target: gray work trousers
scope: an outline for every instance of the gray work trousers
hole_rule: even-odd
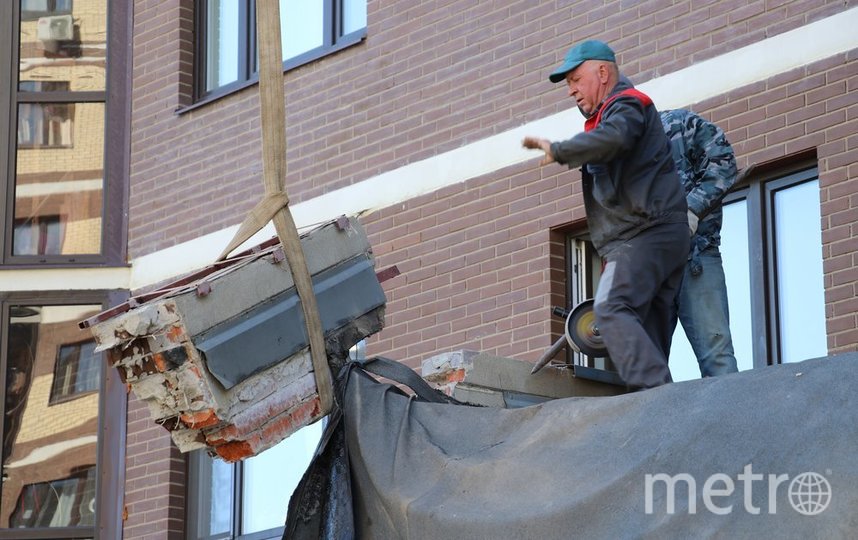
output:
[[[632,389],[652,388],[672,381],[668,365],[669,352],[675,321],[675,297],[680,287],[690,244],[688,225],[684,223],[656,225],[645,230],[620,245],[605,255],[605,266],[599,282],[594,302],[596,322],[610,357],[624,382]]]

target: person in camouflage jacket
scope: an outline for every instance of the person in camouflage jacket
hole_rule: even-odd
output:
[[[681,287],[676,299],[678,318],[696,355],[702,377],[714,376],[738,371],[729,325],[729,316],[726,284],[719,247],[723,216],[721,204],[723,197],[737,179],[737,169],[734,153],[722,130],[716,125],[687,110],[661,110],[660,115],[665,132],[670,140],[676,168],[685,190],[689,214],[689,227],[692,235],[690,251]]]

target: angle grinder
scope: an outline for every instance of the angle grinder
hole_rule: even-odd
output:
[[[573,349],[586,355],[594,357],[608,357],[607,349],[598,328],[593,307],[594,301],[590,299],[581,302],[568,313],[565,324],[565,336],[568,343]]]
[[[531,374],[538,372],[567,344],[574,351],[594,357],[608,357],[607,351],[600,333],[596,324],[593,308],[593,299],[588,299],[578,304],[570,311],[555,306],[552,311],[553,315],[565,318],[564,332],[565,336],[560,338],[541,356],[532,369]]]

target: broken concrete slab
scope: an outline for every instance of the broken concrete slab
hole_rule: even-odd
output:
[[[98,345],[137,397],[146,403],[153,420],[169,430],[180,452],[203,449],[230,462],[257,455],[322,416],[300,303],[288,265],[277,241],[256,247],[80,323],[91,331]],[[318,227],[302,236],[302,245],[319,303],[328,361],[343,362],[351,346],[384,327],[385,296],[375,273],[372,251],[365,233],[356,219],[341,218]]]
[[[432,356],[422,362],[421,371],[423,378],[440,390],[460,401],[487,406],[513,407],[531,404],[558,398],[581,396],[608,396],[626,393],[626,387],[576,376],[573,369],[552,367],[531,375],[532,363],[519,360],[466,350],[458,350]]]

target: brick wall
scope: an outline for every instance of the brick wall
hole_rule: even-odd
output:
[[[381,268],[397,264],[402,275],[383,284],[388,300],[386,328],[368,342],[367,354],[401,359],[414,368],[432,352],[462,348],[534,361],[552,344],[550,306],[563,304],[563,240],[550,237],[550,230],[583,225],[584,213],[578,172],[555,167],[538,168],[536,159],[362,217]],[[856,242],[854,234],[858,131],[858,51],[849,52],[691,106],[695,110],[723,127],[736,152],[740,168],[814,150],[818,158],[821,190],[823,247],[830,352],[853,351],[858,343],[854,257]]]
[[[623,72],[639,83],[849,8],[848,3],[831,1],[641,2],[504,2],[369,0],[367,41],[286,74],[287,190],[295,203],[570,108],[564,90],[545,81],[572,42],[595,36],[615,45]],[[501,356],[535,361],[561,329],[548,310],[564,299],[563,231],[585,225],[578,173],[555,167],[538,168],[534,159],[362,216],[381,269],[397,264],[402,275],[382,283],[388,298],[386,328],[368,342],[367,355],[383,354],[416,368],[428,356],[448,350],[470,349]],[[129,251],[132,259],[240,222],[262,195],[257,90],[254,86],[180,115],[174,111],[188,102],[191,0],[135,0]],[[853,351],[858,344],[855,253],[857,246],[856,215],[858,123],[858,51],[852,51],[694,105],[694,109],[723,126],[743,165],[813,151],[819,158],[826,302],[830,352]],[[165,430],[152,424],[146,409],[132,399],[129,405],[127,510],[124,538],[180,538],[184,468]]]
[[[294,203],[569,108],[563,93],[545,82],[545,75],[561,58],[572,41],[594,36],[615,44],[623,70],[637,83],[849,8],[842,2],[785,2],[767,9],[763,1],[726,2],[644,2],[622,10],[619,1],[596,7],[590,1],[569,3],[512,1],[475,4],[469,1],[368,1],[368,36],[365,42],[286,74],[287,189]],[[188,96],[190,0],[135,1],[129,251],[134,258],[239,222],[262,195],[257,90],[255,86],[180,116],[175,113]]]
[[[171,539],[180,540],[184,538],[185,480],[186,460],[173,444],[165,429],[153,423],[147,406],[132,395],[128,405],[127,419],[125,509],[123,532],[123,539]]]
[[[858,217],[855,202],[858,173],[858,63],[858,51],[853,50],[846,54],[837,55],[778,76],[699,105],[711,110],[711,119],[724,127],[739,159],[740,166],[773,160],[805,151],[815,151],[818,161],[820,188],[823,270],[825,275],[825,293],[828,345],[830,354],[855,350],[858,343],[856,272],[854,254],[858,246],[853,225]]]

